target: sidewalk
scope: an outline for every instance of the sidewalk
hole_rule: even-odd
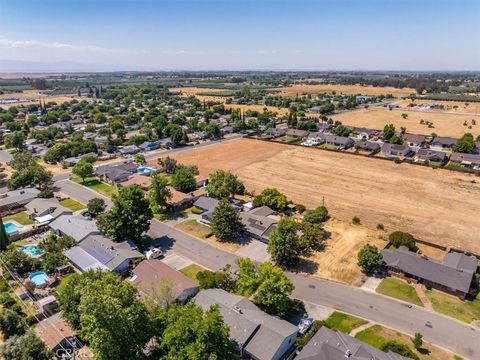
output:
[[[418,284],[414,284],[414,287],[418,296],[424,305],[425,309],[432,311],[433,311],[433,307],[431,302],[430,300],[426,295],[424,291],[424,288],[422,284],[416,283]]]

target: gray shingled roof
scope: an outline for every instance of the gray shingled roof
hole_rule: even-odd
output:
[[[259,237],[266,239],[268,239],[269,234],[276,228],[277,220],[268,217],[255,215],[250,212],[241,212],[240,215],[241,221],[245,228],[245,230]]]
[[[202,209],[208,212],[213,211],[220,201],[214,198],[204,196],[200,196],[194,203],[194,206],[198,208]]]
[[[37,197],[37,196],[40,191],[35,188],[26,188],[10,191],[2,195],[0,199],[0,206],[8,206],[13,204],[17,204],[22,205],[32,200]]]
[[[350,360],[410,360],[410,359],[390,351],[387,353],[373,347],[358,340],[353,337],[339,331],[334,331],[322,326],[312,338],[295,359],[302,360],[338,360],[347,358]]]
[[[194,298],[195,303],[200,306],[205,310],[209,309],[213,305],[218,305],[225,322],[230,327],[230,338],[242,347],[249,353],[259,360],[270,360],[275,356],[283,342],[291,336],[296,334],[298,330],[295,326],[284,320],[267,314],[261,310],[246,298],[232,294],[220,289],[209,289],[200,291]]]
[[[400,270],[408,274],[460,291],[468,294],[472,280],[478,266],[478,260],[474,257],[459,253],[448,253],[442,261],[434,260],[410,251],[406,247],[402,246],[395,250],[383,250],[382,255],[387,266]]]
[[[95,222],[87,219],[80,215],[62,215],[49,224],[50,228],[55,231],[59,231],[73,238],[78,242],[82,241],[85,238],[89,235],[100,234]]]

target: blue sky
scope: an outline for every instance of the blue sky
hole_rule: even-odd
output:
[[[474,0],[250,0],[7,0],[0,0],[0,60],[14,60],[44,62],[73,62],[108,65],[113,69],[186,70],[256,69],[291,70],[480,70],[480,0]]]

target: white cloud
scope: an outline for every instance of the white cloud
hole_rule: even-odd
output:
[[[79,45],[66,43],[52,42],[46,42],[35,40],[16,40],[10,39],[0,34],[0,46],[12,48],[45,48],[52,49],[69,50],[83,52],[100,52],[122,54],[134,53],[137,54],[144,53],[148,52],[141,50],[137,50],[115,49],[102,47],[91,45]]]

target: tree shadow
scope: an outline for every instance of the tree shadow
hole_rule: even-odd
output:
[[[290,270],[294,272],[302,272],[310,274],[315,274],[318,270],[318,264],[311,260],[303,258],[301,258],[298,264]]]
[[[418,348],[417,350],[420,354],[424,355],[428,355],[432,352],[428,349],[424,348]]]

